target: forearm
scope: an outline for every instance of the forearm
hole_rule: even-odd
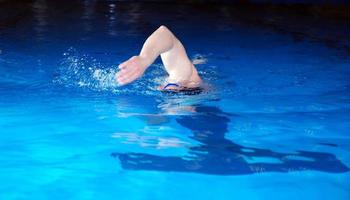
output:
[[[133,81],[143,75],[144,71],[152,64],[159,55],[161,55],[162,60],[164,67],[167,72],[169,76],[168,80],[181,83],[187,87],[194,87],[188,83],[195,83],[197,84],[201,82],[201,80],[194,66],[188,57],[185,49],[181,42],[175,37],[171,31],[164,26],[161,26],[153,33],[148,37],[143,46],[139,56],[134,56],[120,64],[118,66],[120,70],[115,77],[120,85],[124,85],[129,83]]]
[[[161,26],[154,32],[148,37],[143,46],[139,56],[143,58],[145,61],[147,66],[151,65],[154,61],[159,55],[172,49],[174,45],[174,43],[176,39],[174,35],[164,26]]]

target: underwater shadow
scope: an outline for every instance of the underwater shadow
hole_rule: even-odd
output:
[[[208,174],[219,175],[238,175],[259,173],[272,172],[284,172],[312,170],[334,173],[339,173],[348,172],[349,168],[346,166],[332,154],[323,152],[301,151],[293,153],[282,153],[276,152],[266,149],[247,147],[234,143],[230,140],[226,139],[225,135],[228,131],[228,124],[232,115],[224,112],[217,107],[197,105],[195,107],[196,115],[179,116],[176,120],[180,125],[190,130],[193,134],[190,138],[202,143],[197,146],[189,147],[189,151],[190,157],[165,156],[161,156],[142,153],[112,153],[112,156],[119,159],[123,169],[134,170],[145,170],[175,172],[184,172]],[[248,162],[254,159],[260,159],[261,161]],[[266,160],[273,160],[273,162],[267,162]]]

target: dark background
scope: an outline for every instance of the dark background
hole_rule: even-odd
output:
[[[136,12],[139,16],[132,20],[140,20],[134,24],[143,25],[142,29],[148,34],[150,31],[155,29],[158,24],[147,24],[146,21],[153,21],[148,17],[157,15],[160,23],[164,23],[171,26],[170,22],[161,19],[171,19],[184,20],[180,13],[190,13],[191,16],[196,17],[206,15],[217,20],[208,23],[215,24],[223,20],[267,29],[291,36],[296,40],[307,40],[316,42],[320,42],[331,48],[336,48],[350,53],[350,0],[215,0],[165,0],[161,1],[151,0],[121,0],[117,1],[107,0],[62,0],[58,1],[52,0],[0,0],[0,37],[8,38],[10,35],[4,35],[4,30],[15,29],[18,24],[22,23],[27,19],[35,15],[35,10],[40,12],[41,8],[45,9],[45,14],[55,17],[56,13],[67,13],[67,16],[74,12],[83,15],[84,3],[93,1],[94,9],[104,13],[110,2],[118,2],[117,12],[127,16],[134,16]],[[125,19],[120,19],[122,24],[128,17]],[[50,24],[50,27],[55,27],[55,24]]]

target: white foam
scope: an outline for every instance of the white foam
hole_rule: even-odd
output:
[[[163,79],[160,72],[164,70],[157,69],[149,70],[148,74],[144,77],[131,84],[127,86],[119,87],[115,79],[115,76],[118,71],[117,65],[112,65],[104,64],[99,62],[94,58],[86,54],[81,54],[75,48],[71,48],[63,54],[63,57],[58,70],[58,76],[54,79],[54,83],[62,85],[66,87],[76,88],[80,88],[95,91],[105,91],[115,93],[125,93],[150,94],[150,93],[154,94],[156,91],[155,85],[160,83]],[[162,66],[155,65],[151,68],[159,68]]]

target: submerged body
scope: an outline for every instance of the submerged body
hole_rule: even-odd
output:
[[[167,90],[183,90],[197,88],[201,86],[202,81],[195,67],[188,57],[185,49],[182,44],[169,29],[164,26],[160,26],[157,30],[150,35],[145,42],[139,55],[132,57],[119,65],[120,71],[116,76],[117,84],[124,85],[132,82],[143,75],[146,70],[160,54],[165,69],[169,76],[167,79],[167,84],[160,87],[160,89]]]

